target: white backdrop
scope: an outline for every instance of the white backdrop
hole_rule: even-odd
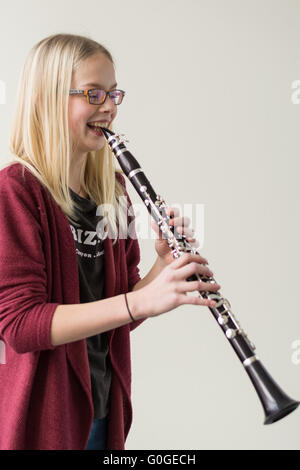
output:
[[[156,190],[169,203],[204,205],[204,221],[193,225],[198,234],[204,233],[201,253],[207,258],[224,295],[228,298],[239,321],[257,347],[257,353],[268,370],[290,396],[300,399],[300,354],[291,345],[300,339],[300,310],[298,306],[299,256],[299,124],[300,105],[292,103],[292,83],[300,78],[300,0],[118,0],[111,2],[92,0],[85,4],[77,0],[57,1],[17,0],[1,4],[0,53],[0,147],[1,163],[7,160],[9,124],[21,67],[30,48],[41,39],[49,35],[62,32],[87,35],[107,46],[115,59],[118,84],[127,94],[114,127],[130,139],[130,147]],[[263,426],[263,412],[253,387],[242,366],[207,308],[184,306],[149,321],[132,333],[132,389],[134,416],[125,449],[299,449],[300,409],[271,426]],[[141,274],[146,274],[155,259],[154,241],[141,239]],[[128,182],[128,189],[134,203],[141,201]]]

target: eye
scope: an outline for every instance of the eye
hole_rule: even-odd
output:
[[[100,97],[104,94],[102,93],[106,93],[104,91],[99,89],[100,90],[95,89],[94,90],[90,90],[89,92],[90,96],[91,97],[95,98]]]
[[[111,97],[114,101],[116,105],[120,104],[122,101],[124,93],[120,90],[113,90],[110,94]]]
[[[92,89],[94,90],[89,90],[89,98],[91,103],[95,103],[96,104],[100,103],[105,99],[106,93],[104,90],[98,89]]]

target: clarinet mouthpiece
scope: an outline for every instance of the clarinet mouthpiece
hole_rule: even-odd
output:
[[[104,135],[107,140],[110,138],[108,137],[114,136],[114,133],[110,130],[104,127],[100,127],[100,128]]]
[[[122,169],[126,176],[130,177],[133,171],[140,169],[140,165],[127,148],[125,143],[128,142],[123,134],[116,134],[112,131],[104,127],[101,127],[101,131],[102,131],[113,153],[117,159]]]

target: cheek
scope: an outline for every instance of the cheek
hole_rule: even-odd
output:
[[[82,106],[81,106],[77,103],[72,103],[69,107],[68,120],[69,118],[69,126],[71,134],[79,135],[78,134],[78,133],[82,133],[82,130],[86,128],[86,124],[88,119],[88,113],[86,109]]]
[[[112,112],[111,117],[111,122],[114,120],[117,115],[117,109],[116,109]]]

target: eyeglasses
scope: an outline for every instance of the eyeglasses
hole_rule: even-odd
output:
[[[80,94],[85,95],[89,104],[98,105],[103,104],[106,100],[108,95],[115,105],[120,105],[122,102],[126,91],[120,90],[106,91],[101,89],[79,90],[71,89],[69,91],[69,95],[75,95]]]

